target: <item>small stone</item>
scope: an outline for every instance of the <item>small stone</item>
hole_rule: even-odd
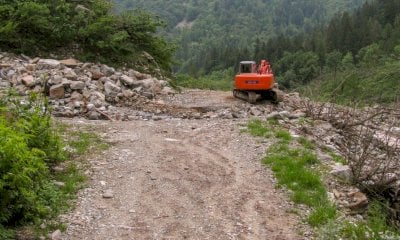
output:
[[[31,64],[35,64],[41,59],[38,57],[35,58],[30,60],[29,63]]]
[[[52,233],[51,232],[50,239],[53,240],[61,240],[62,233],[61,232],[58,228],[57,230]]]
[[[40,226],[41,229],[45,229],[47,227],[45,223],[42,223]]]
[[[55,172],[58,172],[59,173],[64,171],[65,169],[64,168],[59,166],[56,166],[51,169]]]
[[[335,198],[338,199],[340,199],[342,195],[340,192],[335,189],[333,189],[333,193]]]
[[[269,114],[266,116],[266,119],[283,119],[282,116],[283,115],[281,115],[277,112],[273,112]]]
[[[55,186],[60,187],[64,187],[65,185],[65,183],[63,182],[55,181],[54,184]]]
[[[109,199],[114,197],[114,194],[112,190],[110,189],[109,189],[105,190],[105,191],[102,196],[103,196],[103,198]]]
[[[104,76],[101,72],[97,71],[93,72],[92,73],[92,79],[94,80],[98,80]]]
[[[91,120],[99,120],[101,118],[101,114],[94,110],[92,111],[90,111],[87,115],[88,119]]]

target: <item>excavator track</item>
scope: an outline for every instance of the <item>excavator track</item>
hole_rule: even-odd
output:
[[[284,95],[282,91],[276,88],[271,88],[273,89],[263,92],[259,92],[249,91],[239,90],[237,89],[233,90],[233,96],[237,98],[253,104],[260,100],[265,99],[271,100],[271,102],[276,104],[282,101],[283,101],[283,97]]]
[[[248,91],[244,91],[235,89],[234,91],[233,89],[233,96],[237,98],[248,102],[252,104],[256,103],[257,101],[258,100],[262,98],[261,94],[255,93],[257,92]]]
[[[277,104],[278,103],[283,101],[284,93],[280,89],[276,88],[273,88],[269,91],[270,99],[272,102]]]

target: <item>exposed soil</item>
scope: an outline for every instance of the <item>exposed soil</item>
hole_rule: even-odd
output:
[[[301,224],[299,217],[289,212],[293,206],[282,191],[276,188],[271,171],[261,164],[261,160],[269,143],[267,140],[256,139],[241,131],[248,120],[247,118],[235,119],[212,118],[208,119],[186,119],[169,117],[156,121],[150,120],[114,121],[92,121],[81,119],[69,119],[65,121],[78,128],[89,126],[94,129],[111,145],[110,149],[99,153],[89,160],[90,167],[87,172],[89,176],[88,187],[80,192],[76,207],[71,214],[65,217],[68,227],[62,239],[302,239],[306,227]],[[164,99],[165,105],[179,108],[198,109],[198,111],[214,111],[218,109],[245,105],[247,104],[232,98],[229,92],[197,91],[189,91],[169,99]]]

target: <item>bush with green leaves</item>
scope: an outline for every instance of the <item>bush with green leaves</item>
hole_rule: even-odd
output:
[[[42,193],[50,191],[56,191],[54,185],[50,184],[49,166],[63,159],[65,155],[63,149],[61,138],[56,134],[52,128],[52,123],[49,112],[46,106],[46,101],[38,96],[33,95],[27,99],[23,99],[12,94],[10,94],[0,99],[0,210],[0,235],[6,234],[2,226],[8,226],[36,220],[37,219],[51,214],[51,208],[49,207],[55,195],[50,196]]]
[[[110,1],[104,0],[86,0],[82,1],[60,0],[26,0],[22,1],[12,0],[0,0],[0,48],[4,51],[13,51],[19,53],[48,55],[53,52],[60,52],[70,56],[76,55],[83,60],[98,61],[115,65],[126,65],[130,66],[148,61],[142,54],[147,51],[162,69],[169,71],[175,47],[156,34],[158,28],[165,25],[161,20],[143,11],[127,12],[119,15],[111,13],[113,7]]]

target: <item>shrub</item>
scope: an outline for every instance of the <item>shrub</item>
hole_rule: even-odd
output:
[[[50,214],[50,205],[54,196],[49,196],[43,193],[52,188],[54,192],[56,187],[50,184],[49,165],[54,163],[61,159],[64,155],[61,140],[52,129],[50,114],[46,106],[46,100],[34,95],[25,100],[10,93],[0,101],[0,197],[0,226],[13,225],[29,221],[34,221],[38,218],[46,216]],[[1,235],[7,232],[0,229]]]

